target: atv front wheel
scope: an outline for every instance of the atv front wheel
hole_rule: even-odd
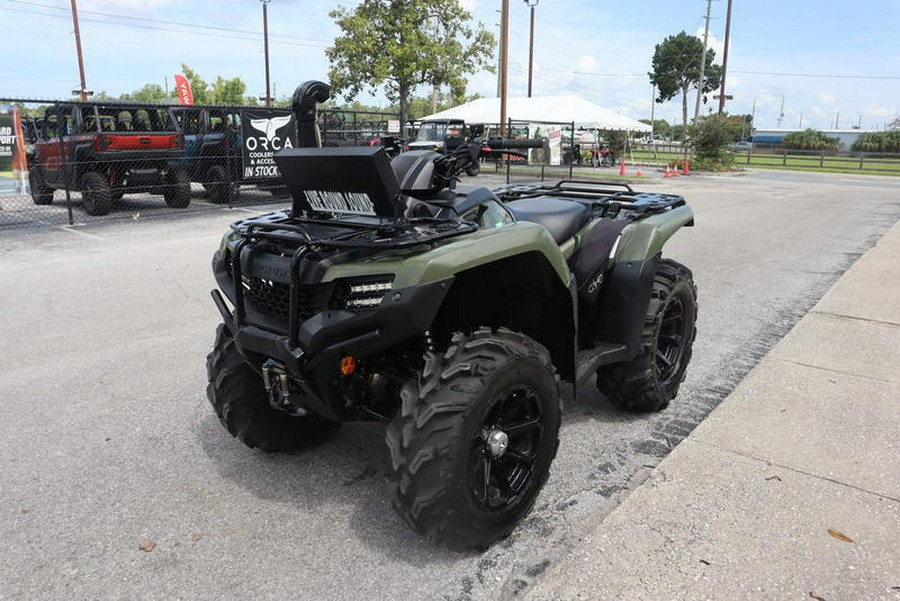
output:
[[[387,477],[393,489],[393,506],[400,516],[417,532],[455,549],[482,548],[509,534],[534,503],[549,474],[549,467],[557,451],[560,416],[559,384],[547,349],[522,334],[503,329],[494,332],[484,327],[470,335],[456,332],[448,349],[442,354],[428,355],[420,375],[403,387],[401,410],[388,427],[386,437],[391,462]]]
[[[613,404],[626,411],[643,412],[663,410],[677,394],[692,355],[692,347],[696,332],[697,303],[696,290],[690,269],[674,261],[665,259],[660,261],[655,277],[652,294],[643,326],[641,351],[632,361],[604,366],[597,373],[597,386]]]
[[[168,207],[175,208],[184,208],[189,205],[191,198],[191,182],[187,172],[180,168],[174,168],[167,171],[165,178],[165,186],[163,190],[164,199]]]
[[[213,350],[207,357],[208,386],[207,396],[221,422],[232,435],[251,448],[258,448],[265,453],[293,451],[303,447],[307,447],[324,439],[326,433],[339,425],[314,415],[294,416],[275,409],[268,403],[268,395],[261,376],[248,365],[237,350],[230,332],[224,325],[219,324]]]

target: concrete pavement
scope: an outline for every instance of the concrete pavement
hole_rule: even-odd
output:
[[[900,222],[866,253],[693,433],[657,466],[650,478],[556,561],[527,593],[529,599],[841,599],[900,599]]]

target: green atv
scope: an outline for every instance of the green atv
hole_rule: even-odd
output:
[[[596,374],[597,386],[612,403],[627,411],[660,411],[675,397],[691,357],[697,310],[695,287],[689,269],[660,255],[664,244],[680,227],[693,224],[693,215],[681,196],[636,192],[623,183],[561,182],[552,186],[517,186],[496,190],[456,187],[456,176],[484,154],[517,152],[504,140],[465,144],[443,154],[415,150],[390,159],[381,148],[316,148],[315,105],[328,97],[327,85],[308,81],[293,96],[301,147],[276,153],[276,161],[293,198],[292,208],[234,223],[212,259],[219,289],[211,293],[223,319],[207,362],[209,400],[228,431],[248,446],[267,452],[290,451],[322,440],[342,422],[353,420],[385,421],[390,463],[387,472],[397,513],[416,531],[453,548],[482,548],[509,534],[534,504],[558,448],[561,380],[578,388]]]

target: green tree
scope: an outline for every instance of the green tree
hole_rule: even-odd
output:
[[[123,100],[129,100],[150,103],[164,103],[173,97],[166,94],[162,87],[157,84],[146,84],[139,89],[129,93],[124,93],[119,97]]]
[[[794,132],[785,136],[782,145],[787,148],[802,150],[837,150],[840,146],[840,142],[838,138],[834,137],[829,137],[819,130],[811,129],[807,129],[801,132]]]
[[[491,61],[494,38],[481,24],[470,26],[471,14],[462,8],[458,0],[364,0],[352,10],[342,6],[329,13],[343,33],[326,52],[330,62],[329,78],[335,92],[350,101],[365,89],[372,91],[382,86],[388,99],[399,104],[401,120],[409,119],[411,100],[416,87],[425,84],[439,87],[448,86],[454,96],[462,96],[465,90],[466,76],[482,68],[492,71]]]
[[[652,126],[654,136],[658,136],[662,139],[670,139],[672,132],[672,126],[664,119],[655,119],[651,121],[650,119],[642,119],[639,121]]]
[[[247,86],[240,77],[229,79],[218,76],[215,82],[212,86],[212,93],[213,103],[218,104],[224,104],[237,105],[245,103],[245,95]]]
[[[722,114],[712,114],[697,119],[693,125],[689,127],[690,144],[696,167],[700,169],[716,171],[726,170],[733,164],[734,156],[727,149],[728,144],[734,141],[739,134],[741,125],[741,120]]]
[[[863,133],[852,146],[852,150],[856,152],[875,152],[896,153],[900,152],[900,129],[893,129],[881,132],[871,132]]]
[[[690,90],[699,88],[701,58],[703,54],[703,44],[700,39],[683,31],[676,35],[665,38],[661,43],[656,45],[652,63],[652,70],[649,74],[651,83],[656,85],[658,97],[655,102],[662,103],[673,98],[678,94],[682,94],[683,123],[686,127],[688,123],[688,97]],[[707,48],[704,72],[704,83],[702,92],[706,94],[715,90],[719,87],[721,79],[721,66],[714,64],[715,52]]]
[[[185,77],[190,82],[195,104],[229,104],[233,105],[248,104],[255,104],[255,98],[249,98],[245,96],[247,86],[239,76],[228,80],[218,75],[214,83],[210,84],[186,64],[181,63],[182,73]]]

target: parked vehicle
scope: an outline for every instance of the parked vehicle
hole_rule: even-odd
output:
[[[615,165],[616,163],[615,157],[607,144],[603,144],[599,149],[591,149],[590,165],[595,168],[600,167],[610,167]]]
[[[513,186],[496,190],[456,186],[456,176],[485,153],[512,153],[534,144],[493,138],[464,143],[445,152],[409,151],[390,159],[382,148],[294,148],[275,156],[294,201],[289,209],[239,221],[225,234],[212,262],[218,288],[211,293],[222,318],[208,362],[208,398],[224,427],[246,445],[267,452],[288,451],[321,441],[342,422],[359,419],[385,421],[392,506],[415,531],[455,548],[482,548],[509,534],[534,503],[548,476],[560,439],[560,380],[580,388],[592,379],[614,404],[627,411],[658,411],[675,398],[691,357],[697,311],[695,286],[689,268],[662,256],[663,244],[683,226],[693,225],[693,214],[681,196],[638,192],[622,183],[564,181],[554,185]],[[295,110],[301,132],[315,127],[314,99],[295,94]]]
[[[415,137],[407,145],[407,150],[428,150],[439,151],[444,149],[448,139],[451,143],[464,140],[466,125],[465,121],[460,119],[439,119],[419,122]]]
[[[38,205],[51,204],[55,189],[67,189],[81,192],[83,208],[88,215],[106,215],[124,194],[139,193],[161,194],[169,207],[180,208],[188,206],[191,199],[190,179],[185,171],[170,163],[183,153],[184,138],[168,107],[133,104],[103,103],[63,103],[48,108],[42,120],[33,122],[41,127],[28,134],[35,141],[28,157],[30,186],[33,200]]]

